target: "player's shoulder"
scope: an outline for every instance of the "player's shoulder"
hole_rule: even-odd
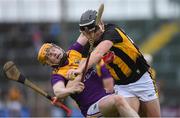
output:
[[[82,44],[78,42],[76,42],[68,48],[68,52],[71,54],[76,54],[81,55],[83,48],[84,48]]]
[[[105,29],[105,32],[110,31],[115,31],[115,28],[119,28],[120,27],[115,24],[109,23],[104,25]]]
[[[117,30],[118,29],[119,29],[121,28],[114,24],[106,24],[105,27],[104,36],[109,35],[119,35],[119,34]]]
[[[75,50],[69,50],[68,53],[68,57],[71,59],[79,59],[79,61],[82,57],[82,54],[79,52]]]
[[[102,36],[102,40],[110,40],[115,43],[117,43],[122,42],[122,38],[119,33],[116,29],[120,29],[117,25],[113,24],[106,24],[105,26],[105,30]]]
[[[69,65],[68,65],[61,67],[57,68],[53,68],[52,73],[52,74],[56,74],[64,77],[65,78],[66,78],[66,74],[69,69]]]

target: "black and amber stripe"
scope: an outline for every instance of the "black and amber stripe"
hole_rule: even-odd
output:
[[[110,68],[114,70],[115,73],[117,78],[115,79],[115,83],[118,84],[123,84],[123,85],[131,83],[136,81],[148,70],[148,66],[145,66],[142,62],[141,64],[142,60],[142,58],[140,55],[137,59],[136,62],[133,60],[124,52],[122,50],[115,47],[112,47],[112,50],[116,53],[114,54],[118,57],[116,58],[121,58],[125,64],[129,67],[130,70],[131,68],[131,74],[128,75],[122,71],[121,67],[119,67],[119,65],[112,62],[107,65],[111,67]]]
[[[112,46],[111,51],[113,51],[115,54],[115,60],[107,65],[108,69],[110,70],[111,74],[115,79],[115,83],[118,84],[126,85],[127,84],[132,83],[136,81],[148,70],[149,66],[146,62],[142,55],[136,46],[131,42],[129,38],[125,33],[120,30],[116,29],[121,37],[122,37],[123,41],[120,43],[119,44],[117,43]],[[126,68],[126,72],[125,70]],[[118,60],[120,61],[117,61]]]
[[[148,70],[149,66],[142,65],[144,64],[142,63],[139,64],[140,61],[139,61],[141,57],[137,57],[139,58],[136,60],[138,60],[136,64],[135,62],[133,63],[134,67],[133,67],[129,65],[128,65],[129,63],[128,61],[128,64],[127,64],[130,68],[130,69],[134,70],[128,75],[126,75],[118,65],[119,64],[115,64],[112,62],[107,65],[109,66],[111,71],[110,72],[113,70],[115,72],[115,76],[113,73],[112,76],[115,77],[116,75],[115,82],[115,83],[120,85],[124,85],[135,82],[136,81]]]
[[[114,51],[115,55],[122,59],[128,66],[132,71],[138,70],[137,69],[137,68],[135,64],[134,60],[133,60],[124,52],[119,48],[113,46],[113,47],[110,49]]]

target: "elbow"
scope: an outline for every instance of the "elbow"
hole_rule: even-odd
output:
[[[60,92],[58,90],[54,90],[54,92],[55,96],[59,96]]]
[[[57,90],[54,90],[55,97],[56,95],[57,97],[61,95],[61,91]]]
[[[65,96],[64,96],[62,91],[60,90],[54,90],[54,92],[55,96],[61,99],[63,99],[67,97]]]

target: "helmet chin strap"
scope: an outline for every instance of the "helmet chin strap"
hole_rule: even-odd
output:
[[[59,63],[59,67],[60,66],[64,65],[67,60],[67,55],[64,51],[63,56],[60,61]]]

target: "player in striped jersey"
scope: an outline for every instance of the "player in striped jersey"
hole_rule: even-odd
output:
[[[72,46],[69,49],[67,53],[62,49],[58,46],[53,44],[47,43],[42,46],[39,51],[38,58],[40,62],[40,63],[48,65],[52,67],[53,68],[51,82],[55,95],[59,98],[64,98],[68,96],[70,96],[75,100],[79,107],[82,113],[85,117],[88,116],[88,117],[95,116],[93,117],[108,116],[117,116],[134,117],[138,117],[137,113],[133,110],[122,96],[107,93],[105,89],[103,88],[103,84],[104,80],[105,80],[106,83],[111,81],[107,81],[107,77],[108,78],[111,79],[111,77],[109,74],[105,74],[101,77],[98,76],[95,69],[91,68],[87,71],[85,78],[83,82],[83,83],[79,80],[82,79],[78,76],[75,80],[70,81],[66,76],[67,73],[69,69],[78,68],[78,66],[82,58],[81,52],[83,48],[79,43],[80,41],[82,45],[82,43],[80,39],[83,37],[80,36],[79,40]],[[107,73],[108,72],[104,70],[103,72]],[[102,78],[106,78],[106,79],[102,80]]]
[[[87,37],[87,39],[94,39],[94,46],[95,48],[91,54],[88,65],[88,68],[94,66],[92,65],[98,63],[102,58],[106,64],[106,65],[115,81],[115,89],[116,93],[125,97],[126,97],[130,105],[138,112],[139,108],[139,105],[142,105],[144,109],[144,113],[149,117],[154,117],[152,116],[160,117],[160,108],[158,96],[157,91],[150,74],[148,70],[149,70],[150,66],[149,66],[141,53],[134,43],[124,31],[120,28],[113,24],[108,24],[104,25],[102,21],[97,25],[95,25],[97,12],[92,10],[88,10],[82,14],[79,25],[81,33]],[[83,63],[78,69],[70,70],[68,75],[78,74],[82,73],[85,67],[85,63]]]

